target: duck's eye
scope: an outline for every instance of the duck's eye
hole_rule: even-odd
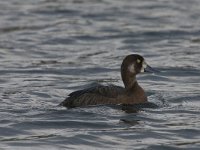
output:
[[[139,59],[137,59],[137,63],[141,63],[141,60]]]

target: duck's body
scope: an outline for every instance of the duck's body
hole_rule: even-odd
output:
[[[133,104],[147,102],[147,98],[145,94],[144,95],[144,90],[136,83],[135,82],[135,86],[132,90],[128,91],[124,88],[119,86],[111,85],[106,86],[102,85],[95,86],[90,88],[73,92],[68,95],[70,97],[68,97],[60,104],[62,105],[69,108],[77,107],[81,107],[90,105],[94,105],[113,104]]]
[[[125,88],[118,86],[112,85],[108,86],[98,85],[90,88],[77,91],[70,93],[68,96],[60,105],[64,106],[69,108],[86,106],[91,105],[114,104],[132,104],[145,103],[147,102],[147,98],[145,93],[143,89],[141,88],[136,80],[136,74],[140,73],[145,71],[145,68],[149,67],[144,60],[144,58],[139,55],[134,54],[132,55],[128,55],[123,61],[121,67],[121,74],[123,82],[124,82]]]

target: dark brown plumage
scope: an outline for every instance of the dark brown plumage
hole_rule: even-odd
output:
[[[149,67],[142,56],[136,54],[132,54],[125,57],[122,63],[121,68],[121,74],[123,82],[125,86],[125,88],[118,86],[112,85],[108,86],[98,85],[90,88],[77,91],[70,93],[68,96],[60,105],[64,106],[69,108],[86,106],[90,105],[111,104],[134,104],[143,103],[147,102],[147,98],[144,91],[139,85],[136,80],[136,75],[141,72],[143,72]]]

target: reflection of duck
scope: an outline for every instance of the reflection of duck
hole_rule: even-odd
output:
[[[78,107],[91,105],[112,104],[134,104],[143,103],[147,102],[147,97],[145,94],[144,90],[139,85],[136,79],[136,75],[141,72],[151,71],[152,69],[151,67],[147,65],[147,64],[142,56],[135,54],[130,55],[126,56],[122,63],[121,68],[121,74],[123,82],[125,86],[125,88],[118,86],[111,85],[109,86],[98,85],[90,88],[77,91],[70,93],[69,96],[59,105],[64,106],[69,108]]]

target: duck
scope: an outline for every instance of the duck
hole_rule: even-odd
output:
[[[147,96],[145,93],[144,89],[139,85],[137,80],[136,79],[136,75],[137,75],[144,72],[154,72],[154,69],[147,64],[145,60],[141,55],[135,54],[130,54],[125,57],[122,62],[121,67],[121,77],[124,84],[124,87],[119,86],[115,85],[101,85],[99,84],[95,86],[80,90],[72,92],[68,96],[64,101],[60,103],[60,106],[63,106],[68,108],[81,107],[100,105],[115,104],[113,105],[124,104],[132,104],[130,105],[137,104],[143,104],[148,102],[147,100]]]

